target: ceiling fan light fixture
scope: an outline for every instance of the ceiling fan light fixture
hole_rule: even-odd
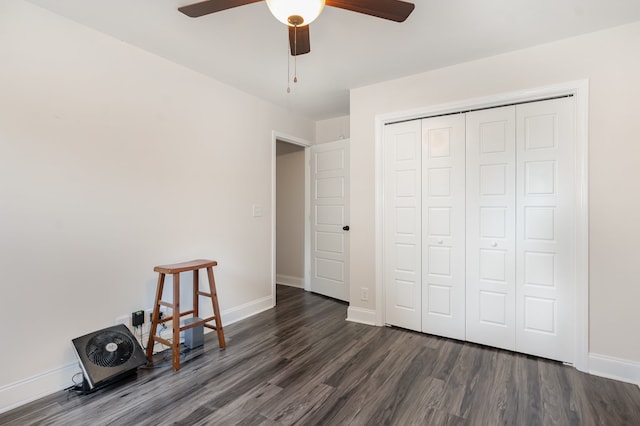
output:
[[[325,0],[266,0],[267,6],[276,19],[288,26],[297,26],[308,25],[320,15],[325,5]]]

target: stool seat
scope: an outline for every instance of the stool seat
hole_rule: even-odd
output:
[[[151,361],[155,342],[161,343],[172,348],[172,367],[174,371],[180,370],[180,332],[192,328],[202,325],[211,329],[216,330],[220,348],[224,350],[226,346],[220,314],[213,269],[217,265],[217,261],[204,259],[199,259],[191,261],[154,267],[154,271],[159,273],[147,351],[147,359]],[[186,311],[180,311],[180,272],[193,271],[193,309]],[[191,322],[187,325],[180,326],[180,317],[188,315],[199,318],[199,297],[207,297],[211,299],[214,315],[210,317]],[[171,321],[173,329],[173,337],[171,342],[156,335],[157,325]],[[166,274],[171,274],[173,278],[173,301],[169,302],[162,300],[164,284]],[[199,290],[199,269],[206,269],[209,283],[209,293]],[[160,306],[168,307],[172,311],[170,316],[160,319]]]
[[[217,261],[201,259],[185,262],[167,265],[155,266],[153,271],[166,274],[173,274],[192,270],[217,266]]]

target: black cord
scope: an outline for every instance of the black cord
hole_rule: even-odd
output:
[[[144,351],[146,351],[146,348],[144,342],[144,337],[143,333],[142,328],[141,326],[136,326],[137,329],[139,329],[140,335],[140,343]]]
[[[75,378],[79,375],[83,375],[82,371],[77,373],[72,376],[72,381],[74,384],[75,385],[80,385],[83,383],[81,382],[76,382]]]
[[[73,384],[73,385],[65,389],[65,390],[69,391],[68,392],[69,395],[71,392],[75,392],[77,394],[82,392],[83,390],[83,384],[84,380],[83,372],[77,372],[72,376],[71,380]],[[78,382],[76,381],[76,377],[80,375],[83,377],[83,381],[82,382]]]

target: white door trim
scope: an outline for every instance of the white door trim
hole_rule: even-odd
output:
[[[383,267],[383,208],[384,204],[383,183],[383,148],[384,126],[392,122],[422,118],[434,115],[457,112],[465,110],[490,107],[567,95],[573,95],[575,100],[575,196],[574,205],[575,245],[576,253],[574,267],[576,281],[575,350],[574,366],[581,371],[588,371],[589,298],[588,267],[588,239],[589,235],[588,200],[588,118],[589,84],[588,78],[559,84],[443,104],[412,110],[377,115],[375,119],[375,263],[376,313],[375,324],[380,326],[385,324],[384,310]]]
[[[305,151],[305,209],[304,256],[304,287],[306,291],[310,291],[310,225],[308,220],[310,212],[310,196],[309,192],[310,184],[309,155],[309,149],[313,144],[306,140],[273,130],[271,140],[272,149],[271,180],[271,231],[270,235],[271,243],[271,272],[272,306],[276,306],[276,186],[276,149],[277,141],[281,141],[304,147]]]

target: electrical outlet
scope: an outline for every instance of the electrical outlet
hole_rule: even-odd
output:
[[[170,324],[171,323],[165,322],[159,322],[157,328],[157,333],[166,330]],[[153,310],[151,309],[147,309],[146,312],[147,317],[148,315],[149,321],[149,325],[147,331],[150,331],[153,320],[152,315],[153,317]],[[159,313],[159,320],[163,319],[166,315],[165,311],[160,310]]]
[[[368,301],[368,288],[362,287],[361,290],[361,295],[360,297],[361,301]]]

